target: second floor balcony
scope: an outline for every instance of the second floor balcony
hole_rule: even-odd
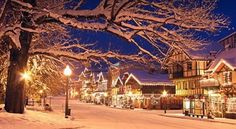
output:
[[[169,75],[169,78],[172,79],[180,78],[184,77],[184,75],[183,71],[181,71],[179,72],[170,73]]]

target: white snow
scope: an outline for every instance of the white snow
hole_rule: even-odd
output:
[[[3,129],[46,129],[65,128],[75,128],[79,127],[79,126],[78,122],[73,121],[73,119],[71,118],[65,119],[63,113],[49,112],[45,112],[28,110],[23,114],[19,114],[7,113],[7,112],[3,110],[1,111],[0,112],[0,128]]]
[[[181,110],[167,110],[167,114],[163,114],[163,110],[144,110],[140,109],[136,110],[125,110],[113,108],[101,105],[97,105],[77,102],[79,100],[69,100],[69,104],[72,112],[73,119],[65,119],[62,111],[65,109],[62,107],[65,97],[52,97],[52,105],[55,112],[45,112],[33,111],[27,110],[25,114],[16,114],[8,113],[4,111],[0,111],[0,129],[220,129],[225,128],[232,129],[236,129],[236,120],[233,120],[221,118],[212,120],[197,118],[188,117],[181,114]]]

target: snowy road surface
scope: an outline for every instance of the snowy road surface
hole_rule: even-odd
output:
[[[159,116],[164,113],[161,111],[134,110],[127,110],[117,109],[100,105],[89,104],[83,103],[79,103],[78,100],[70,100],[70,104],[72,109],[72,117],[65,120],[63,110],[64,112],[64,98],[59,98],[51,101],[53,106],[54,112],[47,112],[27,110],[24,114],[16,114],[8,113],[4,111],[0,111],[0,129],[236,129],[236,120],[230,120],[232,124],[227,124],[212,122],[194,120],[175,118],[163,116]],[[168,115],[172,115],[173,111],[167,110]],[[176,111],[173,112],[176,113]]]
[[[70,101],[71,106],[72,110],[72,116],[76,119],[73,121],[77,122],[76,121],[80,123],[80,128],[83,129],[220,129],[224,128],[231,129],[236,129],[235,125],[219,123],[203,121],[196,120],[192,120],[176,118],[173,118],[157,115],[163,113],[162,111],[158,111],[136,110],[129,110],[117,109],[100,105],[81,103],[77,101]],[[57,109],[61,110],[60,108]]]

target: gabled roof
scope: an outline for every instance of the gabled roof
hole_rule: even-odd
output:
[[[210,64],[208,71],[210,71],[214,72],[221,64],[225,64],[226,65],[233,70],[234,69],[236,69],[236,48],[232,48],[232,49],[225,51],[223,51],[217,55],[215,60]]]
[[[195,51],[191,50],[180,50],[172,49],[167,52],[167,56],[164,62],[165,62],[165,65],[171,57],[173,53],[173,52],[177,52],[185,54],[188,59],[191,60],[208,60],[208,57],[210,52],[207,51],[209,50],[202,49],[204,50],[199,50]]]
[[[219,40],[218,43],[220,43],[224,40],[236,34],[236,32],[234,32],[225,37]]]
[[[232,71],[236,69],[235,65],[234,67],[231,63],[228,63],[232,61],[228,61],[227,61],[223,59],[222,59],[215,65],[217,66],[213,67],[215,68],[210,71],[213,73],[217,71],[219,71],[219,67],[221,70],[222,66],[226,65],[228,68],[232,70]],[[235,61],[232,62],[235,62],[236,64],[236,59]],[[209,70],[208,69],[208,71],[209,71]]]
[[[129,76],[125,82],[125,84],[132,78],[136,80],[139,85],[175,85],[169,80],[168,75],[168,74],[151,73],[150,73],[146,71],[140,70],[134,70],[129,72],[130,73]]]
[[[101,72],[95,76],[98,76],[96,77],[96,81],[100,80],[100,78],[103,82],[103,80],[107,80],[107,74],[105,72]]]
[[[118,76],[113,83],[113,86],[116,86],[118,82],[122,83],[120,84],[123,85],[123,81],[121,80],[120,76]]]
[[[191,50],[188,50],[185,52],[191,59],[196,60],[206,60],[207,58],[208,55],[209,57],[209,52],[205,50],[199,50],[195,51]]]

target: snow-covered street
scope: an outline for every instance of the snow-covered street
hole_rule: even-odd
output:
[[[82,103],[77,100],[70,100],[70,106],[72,109],[72,115],[69,119],[65,119],[63,111],[64,110],[63,105],[64,100],[62,98],[58,99],[52,100],[52,104],[55,112],[46,112],[27,110],[25,114],[13,114],[7,113],[3,111],[0,112],[0,128],[3,129],[58,129],[120,129],[175,129],[222,129],[222,127],[230,129],[236,129],[236,120],[234,124],[227,124],[215,122],[211,122],[202,120],[197,120],[185,119],[170,117],[162,116],[164,111],[158,110],[134,110],[118,109],[109,107],[102,105],[97,105],[85,103]],[[178,113],[181,111],[169,111],[168,109],[167,113],[169,115]]]
[[[219,123],[211,123],[204,121],[191,120],[175,118],[166,117],[158,115],[158,112],[152,111],[143,111],[133,110],[135,111],[127,110],[123,110],[115,109],[103,106],[84,104],[79,104],[76,111],[74,109],[73,114],[75,117],[84,127],[94,129],[157,129],[155,128],[164,129],[222,129],[222,127],[228,127],[228,129],[236,129],[236,125],[231,125]]]
[[[226,127],[229,129],[236,129],[236,125],[230,124],[226,124],[214,122],[195,120],[183,119],[170,117],[160,116],[163,115],[163,111],[158,111],[152,110],[154,111],[146,110],[133,110],[119,109],[103,106],[105,105],[98,105],[76,102],[78,101],[70,101],[72,109],[72,116],[73,116],[75,120],[73,121],[78,121],[81,127],[85,129],[141,129],[158,129],[156,128],[163,129],[222,129],[222,127]],[[167,111],[167,113],[172,114],[178,113],[181,111]],[[236,119],[235,122],[236,124]]]

